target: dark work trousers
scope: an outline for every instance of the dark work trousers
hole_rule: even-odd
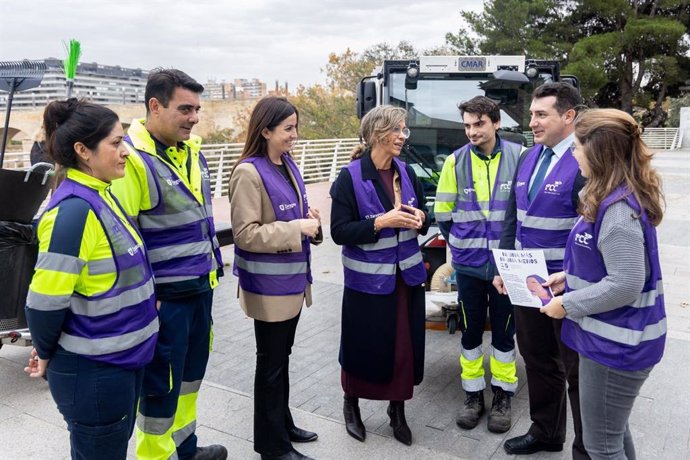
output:
[[[458,273],[457,277],[458,289],[458,301],[462,300],[462,307],[460,313],[460,327],[462,331],[461,343],[464,349],[470,350],[482,345],[483,335],[486,321],[487,309],[489,313],[491,328],[491,343],[494,348],[502,352],[509,352],[515,349],[515,323],[513,315],[513,307],[507,295],[501,295],[492,284],[492,280],[483,280],[479,278]]]
[[[71,458],[82,460],[102,459],[125,460],[127,453],[128,441],[133,431],[135,421],[137,404],[143,377],[143,368],[131,370],[95,361],[59,348],[50,361],[47,373],[49,388],[59,410],[67,423],[70,434]]]
[[[158,458],[162,452],[169,456],[169,449],[175,450],[172,442],[176,445],[177,456],[181,460],[193,457],[197,450],[197,438],[195,433],[196,419],[196,397],[206,370],[212,341],[212,311],[213,291],[210,289],[202,293],[179,299],[162,301],[159,312],[160,326],[157,344],[152,362],[146,366],[137,425],[144,433],[137,441],[137,452],[139,456]],[[167,440],[159,439],[165,433]],[[158,448],[164,446],[163,451]]]
[[[262,455],[277,456],[284,454],[291,450],[292,446],[287,431],[295,426],[289,408],[289,359],[300,314],[289,320],[277,322],[254,321],[257,352],[254,392],[254,450]]]
[[[562,320],[553,319],[541,313],[538,308],[515,306],[516,335],[519,351],[525,362],[529,397],[530,414],[532,422],[529,433],[538,440],[549,443],[565,443],[567,410],[566,391],[571,406],[575,435],[572,449],[573,459],[588,459],[583,440],[578,384],[578,354],[563,344],[561,340],[561,332]]]

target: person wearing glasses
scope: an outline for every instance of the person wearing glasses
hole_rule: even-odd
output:
[[[578,221],[568,237],[563,271],[550,276],[548,283],[556,293],[566,293],[553,299],[540,311],[549,317],[563,320],[561,340],[579,354],[579,383],[584,443],[591,459],[637,458],[628,421],[641,387],[663,355],[667,328],[656,228],[662,220],[664,203],[660,177],[651,165],[652,155],[640,136],[641,130],[632,116],[617,109],[596,109],[581,113],[575,121],[575,148],[573,154],[588,181],[583,190]]]
[[[412,444],[412,436],[404,414],[404,402],[413,397],[413,387],[422,381],[424,365],[425,321],[425,284],[427,276],[416,236],[427,233],[429,221],[423,208],[424,198],[422,186],[411,167],[398,159],[410,132],[405,123],[407,112],[399,107],[379,106],[366,114],[361,121],[360,137],[364,141],[354,149],[351,163],[343,168],[330,190],[332,200],[331,219],[331,234],[335,243],[343,246],[344,286],[342,305],[342,325],[340,350],[341,382],[344,392],[344,416],[347,432],[357,440],[364,441],[366,434],[358,403],[360,398],[389,401],[387,410],[395,439],[407,445]]]
[[[487,423],[489,431],[502,434],[511,428],[511,399],[518,386],[516,371],[513,308],[508,297],[500,294],[491,283],[496,272],[490,249],[497,247],[517,165],[522,146],[500,138],[497,133],[500,126],[500,111],[498,105],[487,97],[478,96],[460,104],[459,108],[469,143],[454,152],[446,159],[441,172],[435,203],[435,214],[441,231],[451,250],[453,269],[457,271],[458,301],[461,316],[460,327],[462,331],[460,361],[462,369],[461,380],[466,398],[455,423],[463,429],[474,429],[485,411],[484,396],[485,383],[482,341],[488,310],[491,327],[491,352],[489,362],[493,400]]]

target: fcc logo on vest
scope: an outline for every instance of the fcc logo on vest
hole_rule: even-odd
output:
[[[546,194],[559,195],[560,195],[560,186],[562,185],[562,181],[553,181],[555,182],[551,183],[544,184],[544,191]]]
[[[505,192],[510,192],[512,185],[512,181],[508,181],[500,185],[500,191]]]
[[[137,245],[127,249],[128,254],[131,256],[133,256],[139,252],[141,245]]]
[[[589,243],[593,236],[586,232],[582,232],[584,233],[576,233],[574,240],[575,244],[577,245],[591,250]]]

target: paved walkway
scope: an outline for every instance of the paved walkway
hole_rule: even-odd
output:
[[[491,434],[486,428],[486,416],[473,431],[461,431],[453,422],[462,399],[458,359],[460,335],[428,330],[427,337],[425,379],[407,406],[407,416],[415,443],[409,448],[394,440],[385,412],[386,402],[362,401],[362,415],[369,434],[365,443],[360,443],[347,436],[343,425],[340,369],[337,361],[340,327],[340,309],[342,278],[338,247],[333,244],[326,231],[326,242],[313,251],[314,285],[314,306],[302,312],[291,362],[291,404],[298,425],[319,432],[319,441],[297,447],[304,453],[319,459],[457,459],[509,459],[501,447],[504,439],[525,433],[530,424],[523,362],[519,361],[518,374],[520,385],[513,403],[513,428],[504,435]],[[669,330],[665,356],[644,386],[631,417],[631,426],[640,459],[690,459],[690,398],[688,394],[690,343],[690,237],[690,211],[687,184],[690,180],[690,151],[661,152],[654,162],[663,174],[668,208],[659,232]],[[220,442],[228,446],[232,459],[258,459],[252,444],[252,395],[255,349],[252,321],[244,316],[236,300],[236,279],[228,275],[217,290],[214,304],[215,342],[208,372],[200,393],[198,434],[202,444]],[[69,457],[68,434],[51,398],[45,382],[28,379],[21,371],[30,351],[25,348],[6,346],[0,352],[0,458],[39,459],[65,459]],[[312,205],[321,209],[327,224],[330,204],[327,196],[328,184],[308,185]],[[225,198],[215,201],[217,218],[229,221],[229,209]],[[540,459],[568,459],[569,451],[561,453],[534,455]],[[232,248],[224,248],[227,263],[232,261]],[[134,458],[132,446],[129,457]]]

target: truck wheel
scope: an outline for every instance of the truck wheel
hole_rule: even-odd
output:
[[[433,291],[444,292],[450,292],[450,285],[444,281],[453,274],[453,269],[450,263],[447,262],[442,265],[438,267],[431,277],[430,289]]]
[[[455,334],[457,327],[458,323],[458,319],[456,315],[451,315],[450,317],[449,315],[447,322],[448,330],[449,334]]]

